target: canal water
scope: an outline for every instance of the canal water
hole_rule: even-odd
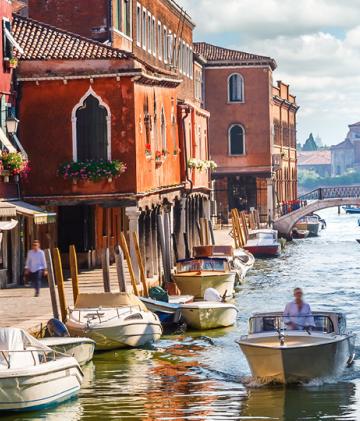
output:
[[[348,327],[360,335],[360,245],[354,240],[360,237],[360,228],[357,223],[358,216],[337,215],[337,209],[329,209],[322,212],[328,225],[318,238],[297,240],[288,245],[280,259],[258,261],[235,300],[240,310],[236,328],[198,333],[187,332],[165,337],[152,348],[144,350],[129,350],[98,354],[92,363],[85,368],[85,380],[79,398],[48,411],[11,417],[7,420],[139,420],[360,420],[360,360],[339,379],[330,379],[326,382],[315,382],[309,385],[289,387],[261,386],[252,381],[246,361],[234,341],[242,334],[246,333],[248,316],[254,311],[280,310],[291,297],[292,289],[297,286],[302,287],[312,308],[345,311],[348,315]]]

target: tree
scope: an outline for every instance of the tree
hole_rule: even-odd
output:
[[[309,137],[306,141],[303,147],[303,151],[316,151],[318,148],[316,144],[315,140],[312,133],[310,133]]]

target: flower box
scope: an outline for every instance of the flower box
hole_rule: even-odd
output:
[[[96,182],[104,180],[111,182],[116,178],[120,177],[120,175],[126,171],[126,165],[120,161],[116,160],[112,161],[98,160],[88,160],[84,161],[72,161],[61,164],[58,170],[58,175],[62,177],[66,180],[73,180],[74,185],[79,181],[91,181]]]
[[[0,156],[0,167],[1,175],[7,178],[14,175],[14,181],[17,182],[19,181],[19,177],[25,177],[30,173],[30,168],[29,161],[19,152],[2,152]]]
[[[199,170],[200,172],[210,170],[214,170],[217,168],[217,164],[214,161],[210,160],[203,160],[194,158],[189,158],[188,163],[187,162],[188,168],[195,169]]]

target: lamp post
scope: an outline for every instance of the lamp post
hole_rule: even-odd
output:
[[[19,121],[16,117],[12,116],[8,116],[6,120],[6,126],[7,130],[10,135],[16,134],[19,122]]]

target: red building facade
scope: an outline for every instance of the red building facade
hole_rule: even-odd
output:
[[[194,88],[192,50],[193,22],[172,2],[153,1],[146,4],[124,1],[121,18],[116,9],[106,10],[101,7],[90,9],[87,1],[86,8],[94,13],[93,18],[79,23],[83,15],[76,12],[83,2],[50,1],[44,6],[41,1],[29,0],[28,15],[65,28],[61,29],[27,18],[15,17],[14,36],[25,51],[19,58],[18,78],[20,98],[21,137],[33,164],[33,170],[23,191],[27,200],[58,213],[58,223],[54,232],[44,237],[59,245],[65,255],[70,244],[75,244],[84,261],[99,261],[101,248],[118,243],[120,231],[127,233],[131,242],[133,231],[138,232],[149,278],[159,275],[159,246],[157,242],[157,215],[162,212],[169,218],[172,232],[176,238],[180,258],[184,255],[183,232],[191,232],[190,243],[197,243],[198,237],[193,226],[199,218],[209,212],[209,177],[207,169],[189,168],[189,160],[201,156],[203,161],[208,161],[207,122],[209,115],[195,99]],[[118,177],[103,177],[95,181],[81,178],[60,176],[59,169],[64,168],[64,163],[78,163],[88,159],[123,163],[127,169]],[[112,46],[97,42],[101,34],[109,40]],[[82,35],[91,36],[93,40],[71,33],[81,30]],[[86,131],[86,127],[93,127],[96,137]],[[98,22],[105,22],[104,26],[93,32]],[[140,5],[141,23],[137,22],[137,12]],[[148,26],[154,22],[158,30],[154,31]],[[116,20],[110,25],[109,16]],[[129,21],[123,14],[128,13]],[[180,24],[182,29],[176,32]]]
[[[195,43],[194,50],[203,64],[204,72],[203,80],[205,96],[205,106],[211,114],[209,126],[210,152],[211,157],[219,166],[213,174],[214,187],[217,206],[215,213],[221,216],[224,221],[228,219],[229,212],[233,207],[244,211],[255,207],[259,210],[262,220],[266,221],[273,218],[282,201],[296,199],[296,144],[295,140],[297,107],[294,97],[290,95],[288,90],[284,89],[285,85],[281,83],[273,89],[273,73],[277,63],[271,58],[223,48],[204,43]],[[277,136],[276,129],[281,121],[281,139]]]

